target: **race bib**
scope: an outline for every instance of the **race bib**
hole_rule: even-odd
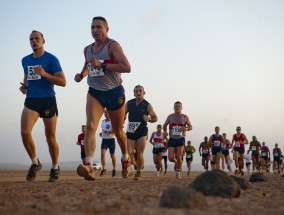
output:
[[[252,146],[252,151],[256,151],[256,146]]]
[[[190,154],[186,154],[186,158],[191,158],[193,156]]]
[[[235,146],[238,147],[240,147],[240,142],[235,142]]]
[[[163,148],[164,145],[161,143],[155,143],[154,146],[154,148]]]
[[[132,133],[134,133],[137,129],[141,123],[142,122],[129,122],[127,128],[127,132]]]
[[[267,156],[267,153],[266,152],[262,152],[262,156]]]
[[[205,150],[202,150],[203,155],[204,154],[208,154],[208,150],[207,149],[203,149]]]
[[[214,141],[214,146],[216,147],[220,147],[220,141]]]
[[[91,66],[90,62],[88,65],[89,78],[90,77],[102,76],[104,75],[103,68],[98,68]]]
[[[274,153],[274,156],[277,157],[280,155],[278,153]]]
[[[81,145],[84,145],[84,140],[81,140]]]
[[[34,70],[34,68],[37,66],[28,66],[28,69],[27,80],[31,81],[32,80],[37,80],[41,79],[41,76],[35,73]]]
[[[174,135],[181,136],[182,134],[182,127],[178,126],[173,126],[172,129],[172,135]]]

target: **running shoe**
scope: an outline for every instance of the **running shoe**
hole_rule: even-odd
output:
[[[176,173],[176,179],[181,179],[181,173],[182,172],[178,171]]]
[[[26,177],[26,180],[29,181],[34,181],[36,178],[36,174],[41,170],[42,166],[39,160],[38,161],[38,165],[34,164],[31,164],[30,169],[29,167],[28,173]]]
[[[159,177],[160,173],[158,170],[155,175],[155,176]]]
[[[49,182],[54,182],[58,180],[60,175],[60,169],[58,166],[58,169],[53,169],[53,167],[50,171],[49,178]]]
[[[85,180],[95,180],[95,176],[93,168],[89,165],[85,165],[81,164],[77,167],[77,174],[82,177],[84,177]]]
[[[106,169],[103,169],[100,174],[100,176],[106,175]]]
[[[132,179],[137,180],[141,180],[141,172],[136,172],[134,178]]]
[[[113,170],[112,173],[112,177],[115,177],[116,175],[116,170]]]
[[[128,160],[122,160],[121,158],[122,168],[122,174],[123,178],[127,178],[129,174],[130,170],[129,172],[130,168],[130,161],[128,157]]]

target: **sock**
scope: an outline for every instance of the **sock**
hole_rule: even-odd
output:
[[[59,165],[57,164],[56,164],[51,167],[54,169],[59,169]]]
[[[38,158],[36,157],[31,159],[32,163],[33,164],[34,164],[38,165],[39,163],[38,162]]]
[[[129,158],[128,154],[122,154],[122,160],[128,160],[128,156]]]
[[[94,158],[92,157],[88,157],[87,155],[86,160],[87,165],[90,165],[93,169],[93,164]]]

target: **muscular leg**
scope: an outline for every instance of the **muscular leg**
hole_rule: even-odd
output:
[[[102,169],[107,169],[105,168],[106,164],[105,157],[106,153],[106,149],[101,149],[101,157]]]
[[[183,162],[182,158],[183,148],[185,146],[178,146],[180,147],[176,147],[175,157],[177,162],[177,170],[181,171],[182,167],[182,160]]]
[[[134,150],[136,142],[137,141],[133,140],[127,139],[127,148],[130,158],[131,164],[134,165],[135,163],[134,154]]]
[[[157,165],[156,163],[157,171],[160,171],[162,167],[162,160],[163,156],[162,152],[158,154],[157,157],[156,161]]]
[[[93,158],[96,146],[96,133],[99,122],[104,110],[104,108],[98,101],[98,100],[93,97],[89,94],[87,96],[86,113],[87,121],[86,125],[85,144],[85,148],[86,158],[90,157]],[[88,159],[86,161],[90,163],[92,165]]]
[[[142,136],[144,137],[140,137],[136,142],[137,142],[137,170],[138,172],[142,172],[141,171],[144,165],[144,152],[146,144],[147,138],[147,136]]]
[[[24,107],[21,117],[21,135],[23,144],[30,158],[31,159],[36,158],[36,151],[34,141],[33,141],[31,133],[34,125],[38,119],[39,118],[39,114],[36,112]]]
[[[49,152],[51,157],[53,166],[54,166],[58,165],[59,147],[56,140],[56,134],[55,136],[56,130],[57,116],[55,115],[51,118],[43,118],[43,121],[45,126],[45,130],[46,140],[48,144],[49,148]]]
[[[175,158],[175,149],[177,148],[173,147],[169,147],[168,150],[168,159],[170,162],[174,162],[176,166],[177,160]]]
[[[113,170],[116,170],[116,158],[115,154],[110,154],[112,162]]]

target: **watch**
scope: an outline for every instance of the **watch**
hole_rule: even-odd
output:
[[[106,64],[104,60],[101,65],[102,65],[103,72],[104,70],[105,72],[107,64]]]

